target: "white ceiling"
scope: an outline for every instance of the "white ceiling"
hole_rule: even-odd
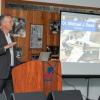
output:
[[[31,1],[44,2],[54,3],[63,4],[73,5],[82,6],[95,7],[100,8],[100,0],[23,0],[26,1]]]

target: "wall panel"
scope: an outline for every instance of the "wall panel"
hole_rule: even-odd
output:
[[[26,37],[24,38],[19,37],[14,39],[17,41],[17,46],[22,48],[23,52],[23,56],[21,60],[21,61],[25,61],[23,62],[30,60],[31,60],[31,55],[34,54],[38,54],[42,51],[46,51],[46,47],[50,45],[52,46],[53,45],[59,45],[59,35],[57,34],[52,34],[52,32],[50,30],[50,22],[57,21],[58,21],[60,16],[59,13],[55,13],[42,11],[26,10],[19,9],[15,9],[5,8],[3,11],[4,14],[9,14],[13,16],[21,18],[25,18],[26,22]],[[30,36],[31,28],[31,24],[40,25],[38,24],[43,25],[43,47],[40,49],[30,49]]]

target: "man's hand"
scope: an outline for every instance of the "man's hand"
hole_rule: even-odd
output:
[[[8,49],[12,47],[17,43],[15,42],[13,42],[3,47],[6,49]]]

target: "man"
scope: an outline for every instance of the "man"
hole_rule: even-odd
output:
[[[13,42],[12,38],[9,32],[12,30],[13,22],[12,17],[8,15],[4,16],[5,15],[0,16],[0,92],[2,93],[4,89],[7,99],[8,100],[10,100],[11,94],[13,89],[12,88],[11,74],[11,70],[13,66],[14,66],[16,62],[15,59],[16,59],[15,56],[14,46],[16,43],[17,42]]]

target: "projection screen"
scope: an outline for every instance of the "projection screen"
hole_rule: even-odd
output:
[[[100,75],[100,15],[88,14],[69,12],[61,11],[61,18],[60,35],[60,57],[62,73],[64,75]]]

